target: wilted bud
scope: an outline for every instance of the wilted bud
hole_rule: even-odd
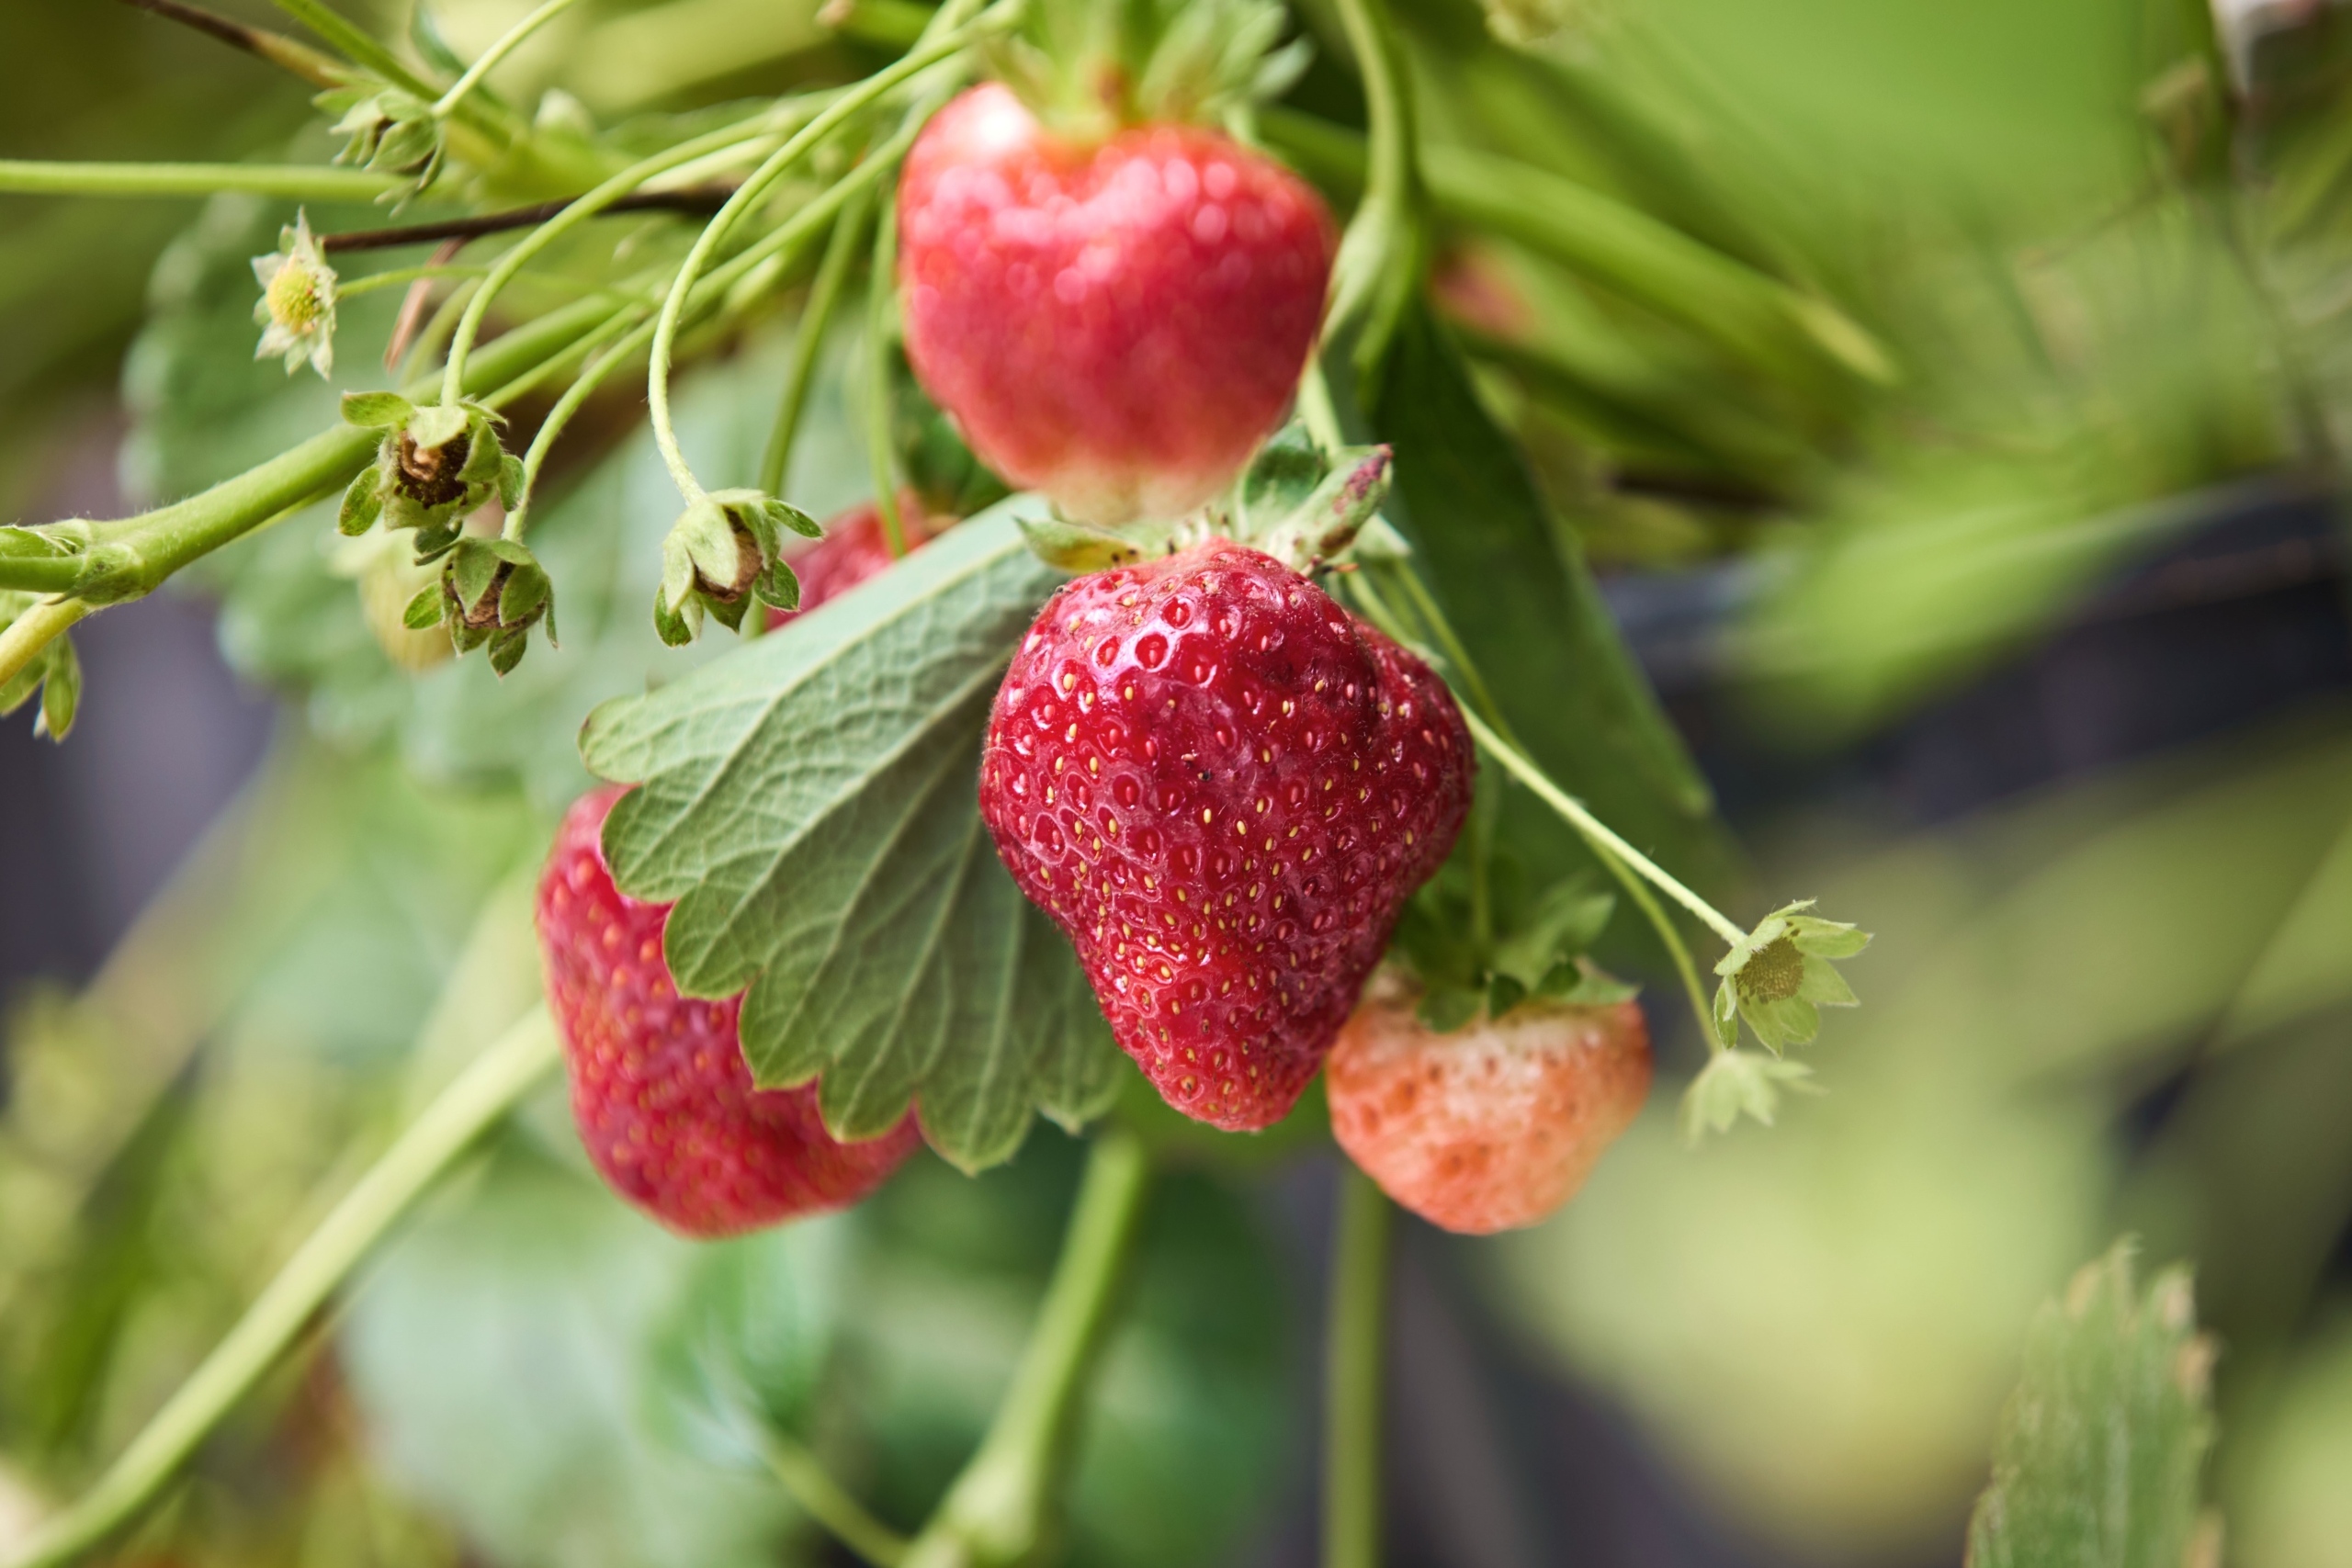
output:
[[[389,530],[414,530],[415,557],[422,562],[436,558],[457,546],[464,519],[496,497],[511,508],[520,494],[522,463],[503,450],[494,429],[499,416],[478,404],[437,405],[418,409],[394,393],[347,394],[342,407],[347,423],[385,430],[376,462],[355,478],[345,493],[338,520],[339,530],[349,536],[360,535],[380,519]]]
[[[514,669],[526,652],[529,628],[544,622],[549,645],[557,645],[551,580],[526,547],[514,540],[463,538],[446,555],[437,582],[416,594],[402,617],[407,627],[420,631],[440,625],[459,654],[486,646],[492,669],[502,676]]]
[[[822,536],[822,528],[801,510],[753,490],[729,490],[707,494],[692,503],[663,542],[663,579],[653,609],[657,630],[666,644],[678,647],[695,639],[706,613],[730,629],[739,629],[746,608],[754,599],[786,612],[798,606],[798,581],[780,551],[786,530],[813,538]]]

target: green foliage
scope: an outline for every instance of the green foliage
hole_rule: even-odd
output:
[[[1398,521],[1503,714],[1544,771],[1681,879],[1704,888],[1725,879],[1729,856],[1708,792],[1625,648],[1599,597],[1575,537],[1558,527],[1519,453],[1484,409],[1443,327],[1416,310],[1398,333],[1374,423],[1395,450]],[[1541,804],[1515,790],[1506,799],[1498,838],[1519,848],[1532,882],[1545,886],[1591,863],[1568,829]]]
[[[665,931],[665,957],[683,991],[719,998],[749,987],[740,1023],[746,1056],[763,1085],[797,1084],[821,1074],[820,1110],[838,1136],[876,1136],[915,1102],[933,1146],[970,1169],[1006,1159],[1019,1145],[1034,1107],[1073,1127],[1100,1111],[1115,1090],[1119,1056],[1067,942],[1012,885],[978,818],[975,788],[979,740],[1004,662],[1057,577],[1027,552],[1009,503],[952,531],[876,580],[795,624],[791,635],[762,639],[670,686],[599,707],[582,734],[582,755],[600,775],[643,784],[617,804],[605,829],[605,852],[625,892],[676,905]]]
[[[2197,1330],[2192,1286],[2185,1268],[2162,1270],[2143,1293],[2133,1284],[2132,1245],[2124,1241],[2076,1275],[2062,1301],[2043,1307],[2028,1341],[2023,1378],[2004,1416],[1992,1481],[1970,1522],[1967,1563],[1980,1568],[2216,1568],[2222,1552],[2219,1518],[2202,1514],[2200,1474],[2213,1438],[2210,1382],[2216,1347]]]

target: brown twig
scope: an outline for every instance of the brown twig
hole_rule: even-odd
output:
[[[563,198],[507,211],[377,230],[347,231],[319,236],[322,250],[337,253],[392,248],[437,241],[462,240],[519,229],[537,227],[560,214],[577,198]],[[732,192],[727,186],[700,186],[679,190],[633,193],[608,203],[598,215],[647,209],[707,214],[716,212]]]
[[[356,72],[328,55],[285,35],[253,27],[186,4],[181,0],[121,0],[125,4],[179,23],[287,70],[319,86],[331,88],[345,85],[355,79]]]
[[[412,284],[404,299],[384,355],[384,365],[388,372],[395,372],[424,319],[435,279],[421,276]],[[465,243],[463,236],[447,240],[433,253],[428,265],[438,267],[453,263]]]

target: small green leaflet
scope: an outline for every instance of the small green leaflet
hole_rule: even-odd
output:
[[[667,962],[684,992],[718,998],[751,986],[740,1020],[744,1055],[762,1086],[788,1086],[821,1075],[820,1111],[837,1136],[864,1138],[887,1131],[914,1100],[932,1145],[967,1170],[1003,1161],[1019,1146],[1034,1108],[1073,1128],[1103,1109],[1117,1090],[1120,1056],[1065,939],[1005,875],[977,811],[978,756],[989,705],[1012,650],[1060,576],[1028,553],[1008,502],[957,527],[865,586],[654,693],[601,705],[582,730],[582,755],[601,776],[642,784],[614,808],[604,845],[619,886],[634,897],[676,903],[665,934]]]
[[[1977,1504],[1969,1529],[1967,1568],[2216,1568],[2222,1557],[2219,1517],[2201,1511],[2200,1472],[2214,1435],[2209,1386],[2215,1346],[2197,1329],[2190,1275],[2180,1267],[2160,1271],[2143,1297],[2133,1283],[2132,1246],[2127,1239],[2076,1274],[2062,1301],[2042,1307],[2028,1341],[2022,1380],[2004,1412],[1991,1484]]]

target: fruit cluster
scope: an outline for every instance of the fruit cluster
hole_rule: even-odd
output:
[[[978,784],[980,813],[1014,882],[1069,937],[1120,1045],[1171,1107],[1221,1130],[1261,1130],[1283,1119],[1326,1066],[1334,1134],[1392,1196],[1442,1225],[1474,1232],[1533,1222],[1565,1200],[1643,1100],[1650,1066],[1639,1009],[1544,1002],[1448,1035],[1422,1024],[1396,977],[1360,1002],[1407,902],[1449,856],[1471,807],[1476,751],[1453,694],[1426,662],[1345,609],[1291,561],[1236,541],[1229,517],[1212,511],[1205,540],[1079,576],[1047,602],[1012,658],[990,712]],[[909,155],[901,179],[900,291],[909,356],[919,378],[981,459],[1080,525],[1177,516],[1224,492],[1282,419],[1314,344],[1335,249],[1333,222],[1312,189],[1271,161],[1204,128],[1144,125],[1082,147],[1055,135],[1002,85],[972,89],[934,118]],[[711,1235],[854,1201],[885,1178],[916,1142],[914,1119],[867,1143],[837,1143],[818,1120],[815,1087],[755,1089],[735,1037],[739,1003],[682,1000],[660,956],[667,908],[620,896],[603,861],[597,833],[616,791],[575,806],[545,876],[538,910],[551,998],[567,1046],[575,1112],[594,1159],[616,1189],[678,1230]],[[804,614],[888,566],[891,553],[871,506],[840,519],[796,564]],[[1354,488],[1385,480],[1385,451]],[[1370,505],[1343,484],[1340,508]]]

